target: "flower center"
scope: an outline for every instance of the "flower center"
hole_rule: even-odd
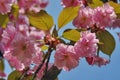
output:
[[[22,48],[22,50],[26,50],[27,48],[27,46],[25,44]]]

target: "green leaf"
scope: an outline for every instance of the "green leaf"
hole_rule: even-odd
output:
[[[21,77],[22,73],[23,72],[17,71],[16,70],[12,72],[8,75],[8,79],[6,80],[17,80]],[[31,75],[26,75],[26,76],[21,79],[23,80],[31,80],[33,76]]]
[[[64,31],[62,36],[67,39],[69,40],[76,41],[80,39],[80,32],[76,30],[72,29],[71,29]]]
[[[8,76],[8,79],[6,80],[18,80],[22,74],[21,72],[14,70],[16,71],[11,72]]]
[[[71,21],[76,17],[78,13],[79,7],[67,7],[69,8],[64,8],[61,12],[58,18],[58,27],[60,28],[64,26]]]
[[[4,71],[4,61],[2,60],[0,60],[0,71]]]
[[[89,6],[93,8],[95,8],[99,6],[102,6],[103,4],[104,3],[100,0],[93,0],[89,3],[88,4]]]
[[[42,51],[47,50],[49,47],[47,45],[43,45],[41,48]]]
[[[0,14],[0,26],[4,28],[5,28],[9,20],[9,19],[8,15],[4,15]]]
[[[97,38],[100,39],[98,40],[104,44],[97,44],[99,45],[99,49],[105,54],[111,56],[112,53],[115,48],[115,42],[114,38],[109,32],[105,30],[106,31],[102,31],[97,33]]]
[[[38,13],[34,13],[32,12],[27,14],[29,18],[31,24],[37,28],[39,29],[46,30],[50,30],[51,28],[54,24],[54,22],[52,16],[47,13],[46,11],[42,10]]]
[[[120,18],[120,4],[118,4],[112,1],[109,1],[109,4],[114,8],[115,12],[116,13],[118,18]]]
[[[12,11],[12,13],[16,19],[18,18],[19,10],[19,6],[17,5],[13,5],[12,8],[11,13]]]

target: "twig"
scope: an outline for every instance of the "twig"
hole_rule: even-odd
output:
[[[51,48],[50,54],[49,52],[46,64],[45,73],[44,75],[46,75],[46,74],[48,70],[48,66],[50,59],[51,54],[52,50]]]
[[[23,80],[23,79],[27,74],[27,70],[28,72],[29,68],[26,68],[26,69],[22,75],[20,76],[18,80]]]
[[[45,62],[45,61],[50,53],[52,52],[51,46],[49,46],[48,52],[46,54],[42,62],[37,69],[33,75],[33,76],[32,80],[34,80],[35,79],[37,74],[42,67]]]

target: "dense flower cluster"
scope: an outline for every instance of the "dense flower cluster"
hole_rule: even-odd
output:
[[[16,24],[14,24],[11,22],[10,21],[5,29],[0,28],[1,32],[1,40],[0,44],[1,44],[0,48],[4,54],[3,55],[6,60],[8,60],[8,61],[12,67],[16,68],[15,69],[20,71],[25,69],[25,68],[30,66],[32,64],[36,65],[34,67],[38,66],[38,64],[40,64],[42,60],[43,53],[41,52],[40,45],[42,45],[42,43],[37,41],[40,40],[44,38],[45,34],[43,31],[38,30],[35,28],[29,25],[29,21],[27,17],[28,16],[23,15],[19,15],[19,17],[17,21],[16,20]],[[33,73],[35,70],[37,69],[33,69]]]
[[[63,67],[63,69],[68,71],[72,69],[72,68],[76,68],[74,67],[78,66],[79,61],[79,57],[77,55],[74,50],[74,47],[73,46],[69,46],[62,44],[58,44],[60,45],[57,45],[55,56],[55,65],[60,69],[62,69]]]
[[[113,25],[113,21],[114,23],[116,19],[116,15],[114,11],[113,7],[112,7],[107,3],[105,4],[101,7],[98,7],[94,9],[92,9],[88,7],[83,8],[79,10],[78,16],[74,19],[73,24],[75,26],[78,28],[89,28],[94,26],[95,25],[100,28],[103,29],[101,28],[109,27]]]
[[[10,12],[12,4],[13,4],[13,1],[11,0],[0,0],[0,12],[1,14],[5,14],[9,12]]]
[[[106,2],[103,6],[99,7],[93,9],[87,6],[86,5],[86,0],[61,0],[62,6],[65,8],[70,7],[74,7],[79,6],[79,9],[77,17],[73,19],[73,25],[78,29],[73,29],[75,30],[80,34],[79,39],[75,41],[69,40],[68,42],[59,37],[57,30],[53,29],[47,31],[38,29],[31,23],[29,19],[30,19],[28,14],[33,13],[35,14],[39,12],[47,6],[49,2],[48,0],[0,0],[0,15],[7,15],[9,19],[9,20],[6,24],[6,28],[2,28],[1,23],[0,26],[0,60],[1,62],[1,57],[7,60],[12,67],[19,71],[24,72],[28,67],[28,71],[25,73],[28,75],[35,74],[36,80],[40,80],[43,76],[45,76],[47,70],[49,70],[52,66],[56,66],[57,68],[61,70],[62,69],[66,71],[69,71],[79,65],[80,59],[85,58],[87,63],[90,65],[96,65],[100,67],[100,66],[108,64],[111,61],[98,55],[97,51],[98,51],[99,44],[100,42],[98,36],[96,36],[97,32],[98,31],[94,31],[94,28],[96,28],[101,31],[101,30],[105,30],[105,28],[116,28],[116,26],[120,25],[119,23],[120,19],[116,19],[116,15],[114,11],[114,8],[112,7],[107,3]],[[39,16],[41,20],[38,19],[37,21],[46,25],[47,26],[49,26],[50,22],[49,24],[45,23],[47,22],[44,18],[43,16],[42,19],[40,14],[36,15]],[[17,17],[16,16],[14,12],[11,12],[12,10],[13,5],[17,5],[18,8],[19,6]],[[54,53],[54,62],[50,64],[49,60],[51,53]],[[48,19],[47,17],[51,18],[44,10],[42,14],[43,15],[45,15],[45,18]],[[6,76],[4,72],[0,70],[0,77],[4,77]],[[45,50],[42,50],[42,47],[46,46],[49,47]],[[120,33],[117,33],[119,37],[120,37]]]
[[[62,0],[61,4],[65,7],[76,6],[80,5],[81,1],[79,0]]]
[[[19,0],[18,3],[18,4],[20,7],[20,11],[24,13],[25,12],[29,10],[30,11],[39,12],[41,9],[46,7],[48,3],[48,0]]]
[[[10,12],[13,4],[18,4],[20,8],[19,10],[21,13],[25,13],[26,11],[30,11],[39,12],[39,11],[47,6],[49,2],[47,1],[49,0],[18,0],[20,1],[14,0],[0,0],[0,13],[2,14],[6,14]]]
[[[77,56],[83,57],[87,57],[94,56],[97,52],[97,47],[98,49],[97,44],[99,41],[100,40],[96,39],[96,37],[95,33],[86,32],[82,32],[84,33],[81,33],[81,37],[80,40],[75,43],[75,52],[79,55]]]

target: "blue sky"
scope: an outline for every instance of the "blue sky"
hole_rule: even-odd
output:
[[[116,47],[111,57],[111,61],[108,65],[100,67],[96,66],[89,66],[84,59],[81,59],[80,62],[79,66],[76,68],[68,72],[64,71],[62,71],[62,72],[59,76],[59,80],[120,80],[120,42],[117,35],[116,36],[116,32],[120,32],[120,29],[116,29],[114,30],[109,30],[112,34],[113,35],[114,35],[116,42]],[[50,3],[48,7],[47,6],[47,11],[49,14],[53,16],[55,23],[56,25],[57,23],[57,19],[59,14],[62,9],[62,7],[60,5],[60,0],[50,0]],[[72,26],[72,24],[69,24],[65,26],[63,30],[60,31],[62,31],[67,28],[71,28]],[[107,56],[101,53],[102,55],[102,56],[106,57]]]
[[[89,66],[84,59],[81,59],[80,62],[79,66],[76,68],[68,72],[62,71],[60,75],[59,76],[59,80],[120,80],[120,42],[117,35],[116,36],[116,32],[120,32],[120,29],[117,29],[113,30],[109,30],[112,34],[113,35],[114,35],[116,42],[116,47],[111,57],[111,61],[110,64],[109,64],[105,66],[100,67],[94,66]],[[55,24],[57,24],[57,19],[59,14],[62,9],[62,7],[60,5],[60,0],[50,0],[50,4],[48,5],[47,9],[46,9],[49,14],[53,16]],[[60,30],[62,31],[67,28],[69,28],[73,27],[72,24],[69,24],[65,26],[64,29]],[[7,75],[11,70],[8,66],[8,64],[6,64],[6,69]],[[106,57],[103,53],[102,56]]]

